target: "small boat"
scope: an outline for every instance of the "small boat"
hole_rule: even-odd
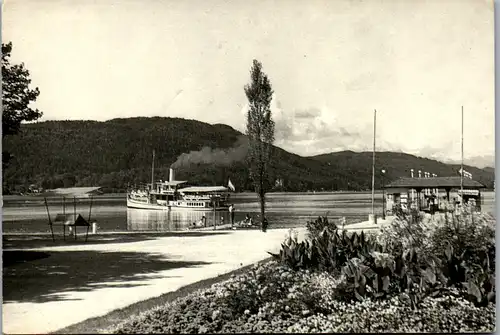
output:
[[[229,206],[228,202],[229,198],[229,189],[223,186],[187,186],[187,181],[178,181],[174,179],[174,171],[171,167],[168,181],[159,181],[148,184],[136,186],[128,189],[127,196],[127,207],[139,209],[158,210],[194,210],[198,211],[228,210]]]

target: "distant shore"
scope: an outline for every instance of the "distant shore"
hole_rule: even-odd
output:
[[[43,198],[52,199],[66,197],[64,198],[69,199],[73,198],[72,196],[50,193],[40,193],[42,194],[7,195],[3,195],[3,201],[29,200],[33,199],[38,200],[43,200]],[[271,192],[267,193],[268,195],[299,194],[341,194],[345,193],[360,194],[371,194],[371,191],[354,191],[342,190],[340,191],[316,191],[286,192]],[[95,199],[101,199],[99,198],[110,199],[117,199],[126,198],[127,193],[108,193],[97,195],[92,195],[91,197]],[[241,195],[256,195],[255,192],[237,192],[233,194]],[[84,196],[86,197],[76,197],[79,199],[90,199],[90,196]],[[383,190],[375,190],[375,194],[379,194],[383,192]]]
[[[10,195],[3,195],[3,202],[9,203],[20,202],[35,201],[37,202],[42,201],[46,198],[50,200],[66,198],[68,202],[74,196],[63,195],[59,195],[51,193],[43,193],[41,194]],[[298,195],[302,194],[306,195],[317,194],[371,194],[371,191],[309,191],[307,192],[270,192],[266,194],[270,196],[275,195],[284,195],[289,194]],[[108,200],[112,201],[114,200],[118,201],[126,199],[127,193],[106,193],[104,194],[80,197],[77,197],[78,201],[83,201],[92,199],[97,200]],[[237,192],[236,195],[240,195],[257,196],[254,192]],[[375,190],[376,196],[381,196],[384,190]],[[484,193],[495,192],[495,190],[485,189],[480,192]]]

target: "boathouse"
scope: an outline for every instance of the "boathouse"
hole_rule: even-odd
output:
[[[72,197],[83,198],[101,194],[103,193],[101,187],[72,187],[68,188],[57,188],[49,191],[55,195],[57,195],[67,197]]]
[[[399,204],[403,209],[416,208],[422,211],[429,212],[440,211],[443,200],[450,203],[460,204],[461,190],[463,187],[463,199],[465,204],[471,204],[477,212],[481,212],[481,189],[486,187],[479,182],[468,178],[463,178],[463,186],[461,183],[461,177],[439,177],[438,176],[425,178],[412,178],[406,177],[400,178],[386,185],[385,190],[385,201],[387,205],[387,214],[391,214],[393,206]]]

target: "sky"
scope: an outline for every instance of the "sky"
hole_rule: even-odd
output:
[[[377,110],[376,133],[376,150],[405,152],[443,161],[458,161],[461,156],[461,107],[464,107],[464,154],[466,162],[494,167],[494,25],[493,2],[480,0],[373,0],[369,1],[317,0],[234,1],[212,0],[6,0],[3,4],[2,40],[13,42],[12,62],[23,62],[30,71],[33,85],[39,87],[41,93],[35,105],[45,114],[41,120],[104,120],[141,116],[181,117],[211,123],[224,123],[244,132],[247,106],[244,85],[249,83],[252,60],[259,59],[274,88],[272,109],[276,127],[276,145],[300,155],[306,156],[342,150],[367,151],[373,148],[374,109]]]

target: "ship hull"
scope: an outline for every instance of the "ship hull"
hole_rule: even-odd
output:
[[[192,206],[174,205],[169,206],[135,201],[127,198],[127,207],[136,209],[155,210],[170,211],[168,210],[183,211],[181,210],[188,211],[212,211],[215,210],[211,207],[196,207]],[[219,206],[221,207],[216,207],[215,211],[224,211],[228,210],[229,206]]]

